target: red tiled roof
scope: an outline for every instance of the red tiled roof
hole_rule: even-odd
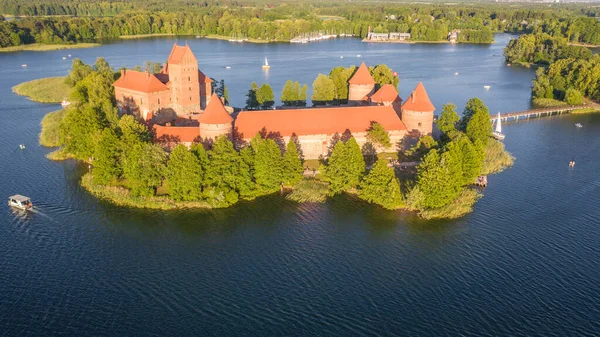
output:
[[[367,67],[364,62],[363,62],[353,76],[350,78],[349,83],[352,84],[361,84],[359,85],[375,84],[375,82],[370,73]]]
[[[397,99],[399,99],[398,93],[394,87],[393,85],[387,84],[383,86],[376,92],[370,98],[372,102],[380,103],[389,102],[393,102]]]
[[[210,124],[223,124],[230,123],[234,120],[227,112],[225,108],[222,103],[221,99],[215,94],[213,94],[205,110],[198,119],[199,123]]]
[[[113,85],[113,86],[147,93],[168,90],[167,86],[160,81],[152,74],[131,70],[124,70],[121,76]]]
[[[180,63],[182,60],[186,52],[190,49],[188,45],[184,46],[179,46],[175,43],[171,52],[168,59],[167,63],[176,64]]]
[[[170,126],[154,125],[153,127],[155,134],[156,139],[161,140],[166,140],[184,142],[193,142],[200,137],[200,131],[199,127],[192,127]]]
[[[324,134],[343,133],[347,129],[354,133],[366,131],[370,127],[371,121],[378,121],[387,131],[400,130],[406,130],[405,126],[391,106],[367,106],[365,107],[347,107],[304,109],[282,110],[248,111],[240,112],[235,121],[235,125],[244,138],[251,138],[263,128],[270,132],[279,132],[282,136]]]
[[[422,83],[423,82],[419,82],[415,89],[408,98],[403,105],[402,108],[408,110],[412,111],[427,112],[433,112],[435,109],[434,105],[432,104],[424,87]]]

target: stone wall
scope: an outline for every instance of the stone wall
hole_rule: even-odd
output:
[[[364,97],[370,95],[374,93],[374,85],[366,85],[354,84],[350,84],[349,87],[349,94],[348,99],[350,104],[357,104],[361,102]]]
[[[432,132],[433,119],[434,115],[433,111],[429,112],[420,112],[407,110],[403,109],[402,112],[401,118],[406,127],[408,132],[417,131],[422,135],[430,135]]]

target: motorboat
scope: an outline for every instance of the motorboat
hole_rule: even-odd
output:
[[[488,90],[492,87],[489,85],[485,85],[484,88],[486,90]]]
[[[30,198],[25,196],[19,195],[18,194],[10,197],[9,196],[8,204],[9,206],[25,210],[29,210],[31,209],[33,205],[31,202]]]
[[[231,66],[227,66],[224,68],[228,69],[231,69]]]
[[[66,100],[64,100],[61,102],[61,106],[64,108],[66,108],[72,103]]]
[[[575,123],[575,126],[579,128],[583,127],[584,126],[580,123]]]
[[[27,64],[22,64],[22,68],[27,68]]]

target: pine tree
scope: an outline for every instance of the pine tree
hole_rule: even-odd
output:
[[[251,88],[246,95],[247,98],[246,103],[246,109],[252,110],[257,109],[258,109],[260,105],[257,99],[257,92],[259,88],[257,83],[252,81]]]
[[[125,158],[123,173],[131,188],[131,193],[136,196],[151,196],[155,194],[156,188],[162,184],[163,179],[166,168],[165,163],[166,159],[166,155],[161,147],[155,145],[143,143],[137,143]]]
[[[280,185],[283,180],[282,161],[280,148],[275,141],[271,139],[265,139],[258,144],[255,155],[254,176],[257,185],[266,192],[276,191],[280,186]]]
[[[170,195],[173,200],[180,201],[194,201],[200,199],[202,192],[201,188],[202,184],[202,168],[199,160],[193,153],[189,151],[185,145],[179,144],[172,151],[169,158],[167,166],[167,182],[170,189]]]
[[[109,128],[105,128],[102,132],[101,136],[95,148],[93,178],[95,183],[100,184],[107,184],[111,181],[119,177],[122,171],[120,160],[120,146],[118,137],[113,130]]]
[[[298,149],[296,144],[291,138],[287,145],[285,153],[283,157],[283,180],[286,185],[294,185],[299,182],[302,178],[303,174],[303,168]]]
[[[370,142],[374,144],[379,145],[385,148],[389,148],[391,146],[389,134],[379,122],[372,121],[370,127],[367,131],[367,138]]]
[[[379,159],[370,171],[361,182],[359,185],[358,196],[363,199],[369,202],[378,204],[387,209],[395,209],[401,207],[403,203],[401,191],[399,183],[395,175],[393,168],[389,167],[384,159]]]

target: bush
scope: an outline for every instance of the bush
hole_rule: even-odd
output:
[[[447,205],[439,208],[423,210],[418,214],[425,219],[453,219],[461,217],[471,212],[474,204],[483,196],[477,190],[469,188],[465,188],[455,200]]]
[[[485,150],[485,158],[484,160],[481,174],[486,175],[501,172],[506,168],[512,166],[515,158],[507,151],[506,151],[503,143],[494,139],[490,138],[487,143]]]
[[[326,201],[327,196],[329,192],[329,188],[327,183],[313,179],[304,179],[294,187],[293,191],[286,196],[286,199],[291,200],[302,203],[308,202],[317,203],[322,203]]]
[[[59,126],[65,114],[63,109],[57,111],[51,112],[45,115],[41,122],[41,131],[40,135],[39,140],[40,145],[47,147],[55,147],[60,146],[59,131]]]

